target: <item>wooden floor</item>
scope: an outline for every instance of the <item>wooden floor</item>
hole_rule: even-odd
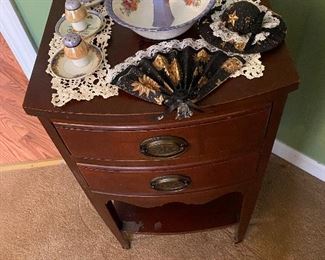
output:
[[[55,159],[60,157],[58,152],[50,140],[37,119],[26,115],[22,107],[23,99],[28,82],[26,78],[1,34],[0,35],[0,164],[10,164],[42,160]]]

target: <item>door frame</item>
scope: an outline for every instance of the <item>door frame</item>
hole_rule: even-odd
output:
[[[0,0],[0,31],[13,53],[21,67],[27,78],[30,79],[36,58],[37,52],[28,34],[24,24],[21,18],[20,18],[18,10],[16,8],[14,3],[9,0]]]

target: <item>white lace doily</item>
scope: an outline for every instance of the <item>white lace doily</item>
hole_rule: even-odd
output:
[[[50,43],[49,60],[49,64],[46,72],[52,76],[51,84],[53,89],[56,91],[52,96],[52,105],[60,107],[72,100],[90,100],[97,96],[101,96],[105,98],[118,95],[118,87],[110,84],[106,78],[108,70],[110,66],[106,57],[104,57],[103,61],[99,68],[93,74],[80,79],[65,79],[59,78],[50,70],[50,64],[53,57],[57,52],[63,48],[62,41],[62,37],[54,33],[54,36]],[[106,9],[102,4],[92,9],[98,12],[104,17],[103,22],[104,23],[103,28],[99,33],[86,40],[90,43],[99,47],[104,55],[107,53],[108,49],[109,40],[111,36],[111,28],[113,24],[112,18],[108,18]]]
[[[202,48],[206,48],[211,52],[221,51],[220,49],[207,43],[205,40],[201,39],[196,40],[192,39],[176,40],[161,42],[146,49],[138,51],[134,56],[128,58],[123,62],[111,68],[106,57],[104,59],[98,70],[92,75],[79,79],[72,79],[70,80],[59,78],[50,70],[50,63],[53,57],[58,51],[62,49],[62,37],[54,33],[54,36],[50,43],[49,57],[49,64],[46,72],[52,76],[51,84],[55,92],[52,96],[52,105],[60,107],[72,100],[90,100],[97,96],[107,98],[118,95],[118,87],[111,84],[113,79],[130,65],[136,65],[144,58],[151,58],[159,52],[164,53],[168,52],[172,49],[176,49],[181,50],[188,46],[197,50]],[[87,40],[90,43],[99,47],[104,54],[108,51],[109,40],[111,36],[111,28],[114,22],[108,17],[105,7],[101,5],[93,9],[103,15],[104,19],[104,27],[99,33]],[[238,55],[245,59],[246,63],[244,67],[230,77],[237,77],[242,75],[249,79],[259,78],[263,76],[263,72],[265,68],[260,59],[261,54],[252,54],[248,55]],[[234,55],[230,53],[228,55]]]
[[[181,41],[177,40],[165,41],[151,46],[145,50],[138,51],[135,55],[128,58],[121,63],[108,70],[107,81],[112,82],[116,76],[127,68],[131,65],[138,65],[140,61],[144,58],[151,58],[155,56],[158,52],[162,53],[166,53],[173,49],[181,50],[189,46],[196,50],[203,48],[207,49],[211,52],[221,51],[220,49],[208,43],[202,39],[195,40],[190,38],[188,38]],[[260,59],[262,54],[258,54],[242,55],[238,55],[245,59],[246,63],[244,67],[230,77],[237,77],[242,75],[249,79],[259,78],[263,76],[263,72],[265,68]],[[226,53],[229,55],[233,55],[232,53]]]
[[[239,42],[246,45],[249,40],[251,36],[251,33],[244,35],[240,35],[236,32],[231,31],[226,27],[224,22],[221,20],[220,16],[224,11],[226,9],[232,4],[242,0],[227,0],[225,4],[218,4],[218,6],[221,6],[221,10],[216,12],[211,15],[211,17],[214,22],[210,24],[210,27],[213,31],[214,36],[221,38],[225,42]],[[260,0],[246,0],[256,5],[261,12],[266,12],[263,21],[262,28],[273,28],[277,27],[280,23],[280,21],[277,17],[273,16],[273,12],[269,10],[266,6],[260,4]],[[255,36],[255,38],[252,44],[254,45],[265,40],[270,34],[269,32],[265,32],[263,31]]]

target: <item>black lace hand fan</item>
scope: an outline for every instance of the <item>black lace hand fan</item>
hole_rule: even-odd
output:
[[[173,49],[167,53],[158,53],[151,59],[146,58],[142,59],[138,65],[131,65],[122,72],[116,76],[112,83],[128,93],[144,100],[150,102],[160,105],[165,105],[168,113],[177,110],[176,119],[190,118],[193,114],[192,109],[200,111],[200,109],[196,104],[227,80],[231,74],[242,68],[245,62],[240,56],[230,56],[221,51],[211,53],[207,49],[203,48],[198,50],[188,47],[182,50]],[[163,119],[164,114],[158,118]]]

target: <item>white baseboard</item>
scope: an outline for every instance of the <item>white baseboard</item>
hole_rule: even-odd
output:
[[[16,12],[12,3],[8,0],[0,0],[0,30],[2,34],[17,60],[25,74],[28,79],[30,78],[32,72],[36,57],[36,52]]]
[[[310,174],[319,179],[325,182],[325,165],[320,163],[316,161],[296,150],[283,143],[278,140],[276,140],[274,144],[272,152],[276,155],[280,157],[294,165]]]

